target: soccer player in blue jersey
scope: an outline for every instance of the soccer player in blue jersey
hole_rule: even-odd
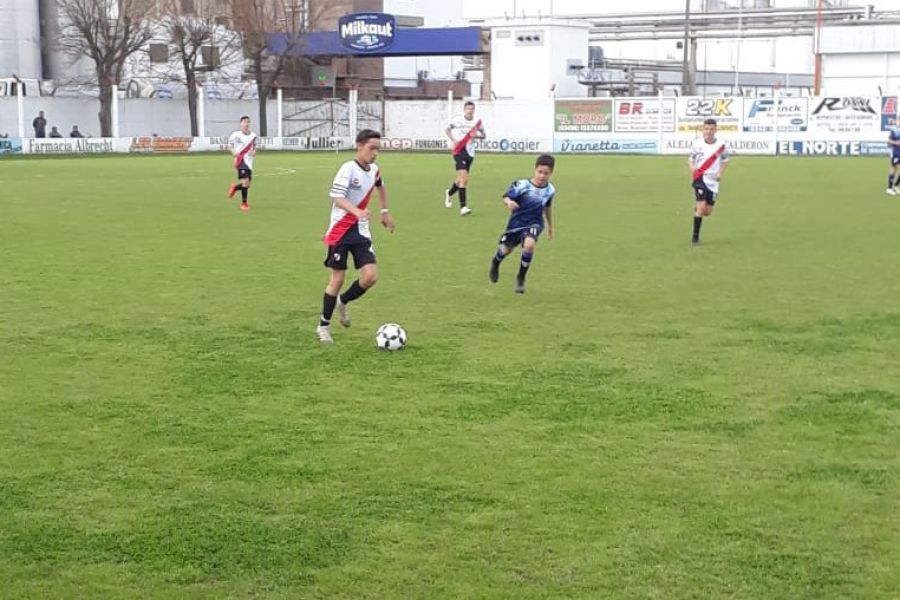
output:
[[[500,238],[496,254],[492,259],[489,275],[490,282],[498,282],[500,264],[512,251],[516,246],[522,245],[521,261],[516,281],[515,292],[521,294],[525,293],[525,279],[531,264],[538,238],[546,225],[548,240],[553,238],[552,202],[555,194],[555,188],[549,181],[555,167],[555,160],[552,156],[544,154],[537,158],[532,178],[514,181],[503,197],[503,201],[511,213],[506,229]]]
[[[888,185],[886,193],[892,195],[898,195],[897,187],[900,187],[900,128],[895,120],[891,123],[891,128],[889,132],[888,143],[891,153],[890,161],[891,165],[888,178]]]

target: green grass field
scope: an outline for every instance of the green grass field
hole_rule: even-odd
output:
[[[505,262],[499,285],[488,283],[487,268],[506,217],[499,198],[511,179],[529,175],[533,157],[479,155],[469,196],[475,213],[464,219],[440,203],[453,169],[447,156],[384,153],[380,159],[398,229],[374,231],[382,280],[354,307],[352,329],[335,328],[335,345],[321,348],[313,337],[326,275],[321,265],[331,177],[348,154],[259,154],[249,215],[223,197],[231,174],[228,156],[0,159],[3,210],[0,224],[0,598],[551,598],[896,598],[900,587],[900,199],[884,195],[886,160],[734,158],[714,217],[704,224],[702,247],[689,246],[693,201],[684,157],[560,157],[557,166],[556,239],[540,241],[524,297],[512,293],[516,260]],[[409,348],[393,355],[374,348],[373,331],[386,321],[398,321],[410,332]]]

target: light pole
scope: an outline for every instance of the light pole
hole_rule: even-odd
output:
[[[690,6],[691,0],[685,0],[685,13],[683,51],[683,72],[682,95],[692,95],[692,88],[690,74],[690,56],[689,52],[690,38]]]
[[[739,90],[739,83],[740,69],[739,65],[741,49],[742,35],[742,14],[743,0],[738,0],[738,35],[736,51],[735,69],[734,90],[733,94],[738,96]]]

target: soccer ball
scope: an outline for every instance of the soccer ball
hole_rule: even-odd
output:
[[[375,337],[376,346],[381,349],[391,351],[395,351],[403,349],[407,342],[407,333],[401,326],[395,323],[387,323],[378,328]]]

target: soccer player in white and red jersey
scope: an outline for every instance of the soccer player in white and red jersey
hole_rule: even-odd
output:
[[[250,130],[250,116],[242,116],[240,120],[240,129],[232,133],[228,139],[228,146],[234,158],[234,166],[237,171],[238,182],[230,185],[228,197],[232,199],[239,188],[241,190],[242,198],[241,210],[249,211],[248,196],[252,178],[253,161],[256,151],[257,135]]]
[[[329,248],[324,263],[329,270],[330,277],[324,293],[322,314],[316,330],[319,341],[323,343],[333,343],[330,324],[334,311],[338,309],[340,324],[348,328],[351,324],[347,305],[361,296],[377,282],[378,273],[369,224],[371,213],[368,207],[372,191],[378,189],[381,224],[392,233],[395,225],[387,206],[387,193],[378,167],[375,163],[380,147],[381,133],[366,128],[356,136],[356,158],[342,165],[334,179],[330,193],[332,204],[330,223],[323,240]],[[344,282],[349,255],[353,255],[354,265],[360,275],[343,294],[339,294]]]
[[[712,118],[704,120],[703,131],[703,138],[695,141],[692,146],[689,159],[689,166],[691,170],[693,179],[692,185],[695,191],[695,210],[693,224],[692,244],[699,245],[702,219],[711,215],[719,189],[719,182],[726,169],[728,162],[726,143],[716,139],[717,122]]]
[[[459,191],[460,213],[462,217],[472,213],[467,204],[467,187],[469,179],[469,174],[474,160],[476,139],[485,139],[486,135],[481,119],[476,120],[474,116],[475,108],[474,102],[468,100],[464,105],[464,112],[462,116],[451,120],[445,132],[452,144],[452,153],[456,170],[456,177],[452,186],[445,191],[444,204],[446,208],[452,208],[452,196]]]

